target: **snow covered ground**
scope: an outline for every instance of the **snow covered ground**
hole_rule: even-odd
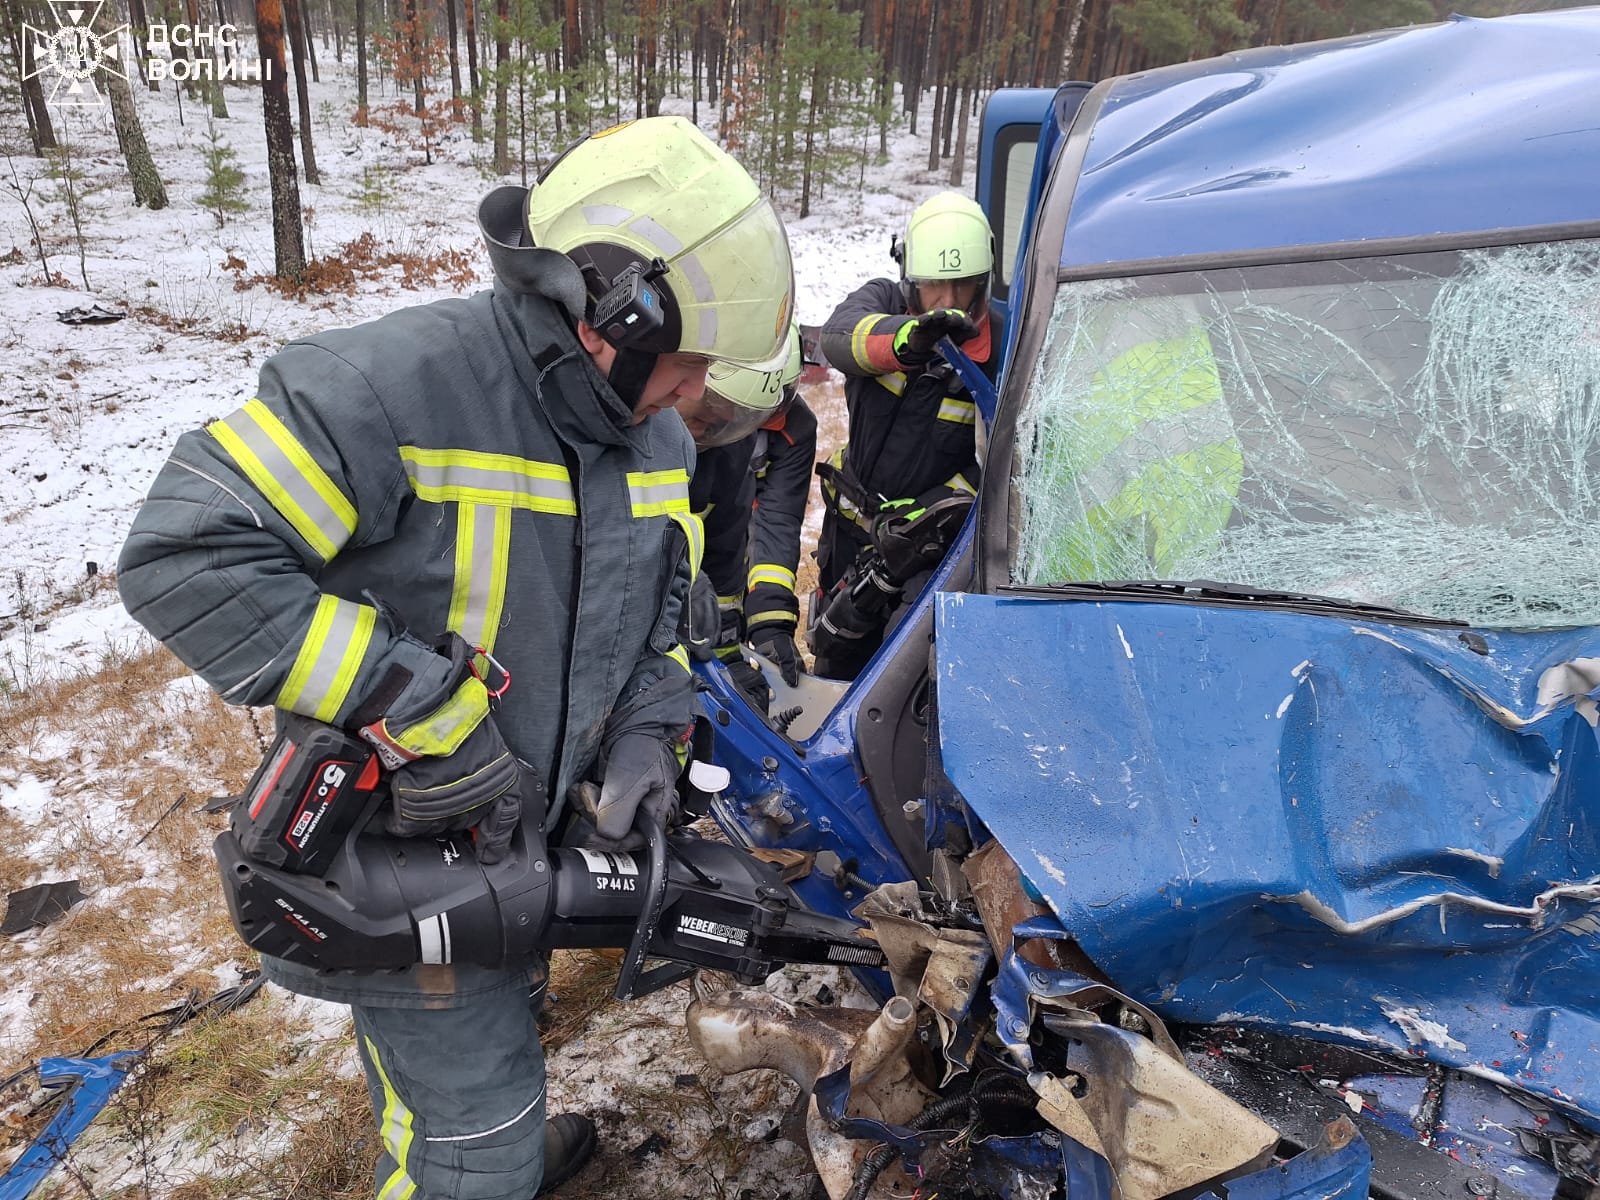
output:
[[[241,86],[229,89],[230,118],[214,125],[239,158],[252,208],[221,227],[197,200],[205,187],[206,110],[191,99],[179,104],[170,82],[159,94],[135,91],[146,133],[172,202],[165,211],[136,210],[111,128],[109,108],[57,109],[58,130],[72,139],[74,164],[84,172],[85,292],[70,217],[43,165],[15,147],[11,163],[24,182],[37,176],[30,205],[44,232],[51,267],[69,286],[46,286],[24,208],[12,195],[0,208],[0,518],[6,545],[0,589],[0,676],[25,684],[65,656],[92,653],[137,631],[106,590],[85,581],[112,565],[135,510],[177,434],[229,412],[252,395],[259,364],[286,340],[320,329],[358,323],[397,307],[477,290],[442,281],[407,291],[397,277],[360,284],[354,295],[319,296],[299,303],[239,280],[271,271],[273,252],[259,95]],[[301,185],[309,256],[328,255],[368,231],[386,248],[423,257],[457,249],[470,254],[482,286],[489,280],[474,225],[477,200],[499,181],[488,170],[489,149],[456,129],[431,167],[377,129],[352,126],[353,69],[324,55],[322,84],[310,86],[321,186]],[[804,221],[787,212],[802,323],[819,323],[846,291],[873,275],[890,274],[889,240],[916,202],[944,184],[925,170],[926,140],[901,134],[891,139],[889,163],[867,171],[867,192],[830,191]],[[61,325],[55,314],[96,301],[135,314],[111,325]],[[374,205],[372,180],[383,179],[389,197]],[[663,110],[688,113],[687,102],[668,97]]]
[[[209,884],[209,842],[220,820],[195,814],[196,800],[237,788],[259,748],[262,724],[217,702],[150,649],[117,602],[111,572],[132,516],[176,437],[249,399],[260,363],[288,338],[486,285],[473,217],[478,198],[498,181],[465,129],[450,135],[430,167],[376,129],[352,126],[353,66],[323,51],[323,83],[310,87],[321,186],[301,185],[309,255],[329,256],[364,233],[421,263],[455,250],[469,255],[477,277],[404,288],[395,269],[346,293],[291,300],[248,278],[270,271],[273,258],[259,92],[229,88],[230,117],[214,124],[243,167],[250,207],[223,226],[201,204],[208,119],[196,101],[134,89],[145,130],[172,204],[158,213],[134,208],[106,107],[54,111],[82,178],[83,263],[59,184],[14,139],[6,168],[30,197],[0,196],[0,413],[0,892],[65,877],[82,877],[88,899],[59,924],[0,941],[0,1079],[42,1054],[75,1054],[110,1025],[235,981],[246,963]],[[551,1107],[600,1111],[607,1154],[567,1194],[805,1195],[804,1155],[771,1135],[794,1089],[768,1081],[708,1079],[682,1035],[683,990],[673,989],[636,1006],[583,1010],[551,1056]],[[867,193],[830,192],[805,221],[789,218],[802,322],[816,323],[860,280],[890,272],[889,239],[916,201],[945,185],[924,171],[926,140],[900,135],[886,165],[869,169]],[[227,1150],[260,1126],[256,1156],[290,1147],[284,1108],[238,1115],[230,1141],[198,1143],[183,1121],[128,1141],[138,1122],[124,1113],[115,1135],[85,1139],[72,1167],[104,1194],[121,1185],[162,1196],[209,1175],[208,1195],[307,1194],[257,1170],[257,1185],[216,1182],[249,1156]],[[277,995],[266,1004],[285,1059],[257,1078],[240,1062],[219,1089],[246,1093],[306,1060],[349,1082],[353,1066],[338,1010]],[[0,1089],[0,1171],[10,1163],[41,1120],[24,1088]],[[825,983],[847,996],[848,979],[793,971],[769,985],[808,997]],[[129,315],[110,325],[63,325],[56,315],[95,302]],[[826,384],[811,394],[827,429],[840,429],[840,390]],[[196,1060],[160,1051],[165,1071],[204,1080]],[[46,283],[28,220],[31,209],[57,282]],[[593,987],[594,963],[565,965],[571,987]],[[297,1097],[311,1115],[327,1112],[329,1085]],[[688,103],[668,98],[665,110],[688,113]]]

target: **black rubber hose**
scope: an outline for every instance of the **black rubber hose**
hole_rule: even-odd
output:
[[[632,1000],[649,945],[661,916],[667,889],[666,843],[663,829],[642,811],[637,815],[634,828],[643,831],[647,840],[647,869],[644,881],[644,906],[633,933],[614,992],[614,997],[620,1001]]]
[[[991,1102],[1003,1105],[1035,1108],[1038,1097],[1025,1080],[1005,1072],[994,1072],[981,1077],[963,1094],[934,1101],[909,1123],[908,1128],[919,1132],[930,1128],[965,1108],[970,1122],[979,1120],[979,1102]],[[844,1200],[866,1200],[867,1194],[879,1175],[902,1152],[894,1143],[884,1143],[868,1154],[861,1165]]]
[[[844,1200],[863,1200],[881,1172],[902,1152],[894,1143],[884,1143],[866,1155]],[[921,1132],[961,1110],[968,1109],[969,1121],[976,1116],[971,1093],[934,1101],[911,1121],[908,1128]]]

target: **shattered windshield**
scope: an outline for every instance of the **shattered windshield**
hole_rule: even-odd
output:
[[[1479,625],[1533,628],[1600,622],[1600,242],[1567,242],[1062,284],[1018,427],[1012,582],[1038,586],[1081,580],[1206,579],[1393,607]]]

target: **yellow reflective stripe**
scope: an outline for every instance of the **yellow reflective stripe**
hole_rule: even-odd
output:
[[[866,340],[872,328],[885,314],[869,314],[860,321],[851,333],[851,353],[858,365],[869,371],[874,368],[866,353]]]
[[[752,590],[761,583],[773,584],[794,591],[796,584],[796,576],[795,572],[777,564],[764,563],[753,566],[748,573],[747,588]]]
[[[977,413],[976,403],[972,400],[946,397],[942,400],[937,419],[960,424],[975,424]]]
[[[398,449],[414,494],[424,500],[440,503],[457,502],[484,504],[560,515],[577,516],[577,507],[569,473],[565,466],[501,454],[453,449],[433,449],[404,445]]]
[[[253,399],[231,415],[206,427],[256,488],[323,561],[331,560],[354,532],[357,521],[354,507],[308,452],[260,399]]]
[[[277,707],[309,715],[321,721],[332,722],[341,709],[351,689],[375,628],[375,608],[322,594],[295,661],[276,701]]]
[[[975,496],[976,488],[963,474],[959,473],[946,482],[945,486],[949,487],[956,491]]]
[[[416,1192],[416,1185],[405,1172],[403,1168],[397,1168],[378,1190],[375,1200],[408,1200]]]
[[[487,714],[489,706],[486,685],[475,676],[463,682],[440,707],[417,722],[400,729],[392,728],[386,719],[382,729],[391,741],[417,756],[445,757],[455,752],[468,735],[479,725]]]
[[[386,1151],[397,1164],[396,1169],[377,1191],[377,1200],[406,1200],[416,1192],[416,1184],[407,1175],[405,1166],[413,1136],[413,1115],[394,1089],[381,1062],[377,1049],[371,1039],[367,1038],[365,1042],[368,1054],[379,1076],[383,1088],[385,1103],[380,1119],[380,1136]]]
[[[703,560],[705,541],[704,525],[701,516],[695,514],[675,511],[669,514],[684,532],[687,540],[687,551],[691,578],[699,573]]]
[[[907,385],[907,376],[905,372],[898,371],[877,376],[877,383],[896,396],[900,396],[904,391]]]
[[[682,468],[655,472],[628,472],[627,478],[633,517],[642,518],[690,512],[689,495],[689,477],[687,471]]]
[[[798,625],[798,618],[796,614],[785,610],[773,610],[746,615],[747,625],[752,628],[764,623],[784,622]]]
[[[679,643],[666,651],[666,656],[676,662],[687,672],[691,671],[689,656],[686,649]]]
[[[492,651],[504,605],[510,539],[511,509],[503,506],[462,502],[458,504],[454,578],[447,627],[458,632],[472,645]]]

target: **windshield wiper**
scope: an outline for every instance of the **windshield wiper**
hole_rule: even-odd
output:
[[[1315,594],[1293,592],[1201,579],[1197,580],[1108,580],[1078,581],[1033,585],[1002,585],[999,591],[1016,594],[1128,596],[1171,602],[1193,601],[1241,606],[1260,606],[1315,613],[1337,613],[1457,628],[1469,628],[1468,622],[1418,613],[1396,607]]]

